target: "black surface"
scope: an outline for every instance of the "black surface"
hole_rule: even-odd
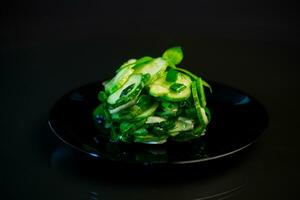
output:
[[[267,112],[259,102],[245,93],[225,85],[212,82],[210,84],[213,89],[213,94],[207,93],[207,102],[212,114],[212,119],[207,128],[205,135],[198,139],[187,142],[175,142],[171,140],[166,143],[161,145],[137,144],[119,144],[110,142],[106,135],[110,132],[104,128],[103,119],[99,122],[92,118],[92,113],[99,104],[98,96],[98,92],[103,89],[102,82],[99,81],[73,90],[62,97],[60,99],[50,111],[49,124],[50,128],[61,140],[75,149],[105,162],[120,162],[117,164],[132,163],[145,165],[166,164],[172,165],[177,164],[187,164],[204,162],[231,156],[253,144],[267,127],[268,123],[268,119]]]
[[[124,3],[97,1],[26,1],[18,3],[10,0],[8,5],[1,5],[1,46],[0,73],[1,105],[0,148],[0,183],[1,199],[76,199],[198,199],[209,196],[213,199],[220,199],[227,195],[229,199],[297,199],[299,195],[299,143],[300,139],[299,128],[299,62],[297,57],[299,50],[297,8],[292,1],[198,1],[146,2]],[[263,136],[249,151],[232,161],[225,161],[208,166],[179,171],[174,169],[174,176],[158,178],[144,178],[142,175],[156,173],[141,170],[131,173],[119,166],[102,166],[67,147],[56,138],[49,129],[47,124],[48,112],[58,98],[72,89],[103,78],[111,76],[120,63],[130,57],[139,57],[143,55],[160,55],[165,48],[179,44],[183,47],[185,52],[184,67],[209,79],[230,85],[247,92],[258,99],[267,108],[270,118],[269,127]],[[127,178],[115,175],[125,174]],[[200,172],[196,177],[194,170]]]

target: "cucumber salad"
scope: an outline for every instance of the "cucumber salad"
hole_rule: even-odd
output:
[[[110,140],[114,142],[135,143],[158,144],[164,143],[168,140],[172,140],[182,142],[201,137],[205,134],[206,128],[211,118],[210,112],[206,105],[205,87],[211,92],[211,86],[200,77],[185,69],[178,67],[183,58],[183,53],[181,47],[173,47],[165,51],[161,57],[154,58],[147,56],[137,59],[131,59],[121,65],[112,79],[103,83],[104,89],[98,93],[98,98],[100,102],[99,106],[93,111],[93,115],[95,122],[104,121],[104,127],[107,131]]]

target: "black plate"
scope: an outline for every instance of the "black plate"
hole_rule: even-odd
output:
[[[129,163],[138,163],[149,164],[164,163],[179,164],[194,163],[217,159],[231,155],[244,149],[254,142],[267,126],[268,122],[267,112],[257,100],[241,91],[222,84],[212,82],[213,93],[207,95],[208,106],[211,110],[212,120],[207,129],[206,135],[199,139],[184,143],[166,142],[168,143],[160,145],[140,144],[120,144],[112,143],[102,137],[103,133],[95,125],[92,116],[92,111],[99,103],[97,99],[97,93],[102,87],[101,82],[97,82],[79,88],[72,91],[61,98],[55,105],[50,113],[49,124],[54,133],[67,144],[78,150],[103,160],[124,162]]]

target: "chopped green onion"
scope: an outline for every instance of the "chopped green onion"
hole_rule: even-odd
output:
[[[199,77],[200,78],[196,79],[196,85],[197,83],[196,87],[197,86],[198,93],[200,100],[201,107],[205,107],[206,105],[206,99],[203,86],[202,81],[203,80]]]
[[[192,84],[192,93],[195,105],[196,111],[197,111],[197,115],[199,120],[200,126],[205,126],[205,122],[203,117],[202,115],[200,103],[197,91],[196,83],[195,80]]]
[[[171,90],[175,92],[180,92],[186,88],[186,86],[182,84],[178,83],[173,83],[170,87]]]

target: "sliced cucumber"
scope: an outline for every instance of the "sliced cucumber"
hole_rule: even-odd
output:
[[[191,119],[181,117],[180,116],[176,122],[175,121],[175,126],[171,129],[169,131],[170,134],[172,135],[171,133],[175,133],[177,134],[176,132],[188,131],[193,129],[194,127],[194,121]],[[174,135],[176,134],[172,134]]]
[[[152,144],[162,144],[166,142],[167,140],[167,136],[161,136],[157,137],[159,136],[148,135],[145,135],[141,136],[135,136],[134,141],[135,142],[141,143]]]
[[[149,74],[150,76],[150,80],[149,78],[148,84],[152,82],[162,75],[166,69],[168,65],[166,61],[161,58],[156,58],[149,62],[143,63],[145,64],[138,65],[134,67],[135,72],[133,73],[140,74]]]
[[[162,101],[161,104],[160,109],[156,114],[161,117],[168,118],[177,116],[177,115],[182,112],[181,111],[179,108],[179,107],[177,103],[168,102],[166,101]]]
[[[135,63],[136,66],[135,66],[137,69],[138,65],[141,65],[149,62],[153,60],[153,58],[149,56],[145,56],[143,57],[138,59]]]
[[[105,91],[111,94],[115,92],[123,86],[131,75],[133,74],[134,70],[131,68],[129,68],[125,67],[116,74],[116,76],[107,83],[104,85]]]
[[[151,85],[150,88],[149,92],[152,96],[157,97],[159,97],[167,95],[169,91],[167,87],[164,87],[163,85],[153,84],[155,85]]]
[[[138,95],[139,95],[143,87],[142,76],[141,74],[134,74],[132,75],[131,75],[125,84],[119,89],[108,97],[107,101],[108,103],[117,107],[128,102],[132,100]],[[129,86],[131,89],[128,91]],[[124,94],[124,92],[125,91],[128,93]]]
[[[135,117],[135,120],[139,120],[149,117],[149,116],[153,115],[153,114],[159,105],[159,103],[155,102],[153,105],[139,115]]]
[[[191,94],[190,87],[189,85],[188,87],[183,90],[180,92],[178,93],[170,91],[172,92],[170,92],[166,95],[161,98],[168,100],[169,101],[177,102],[182,101],[183,101],[189,98]]]
[[[147,124],[160,123],[164,121],[166,121],[166,119],[161,117],[155,116],[152,116],[148,117],[145,123]]]
[[[111,114],[111,116],[112,120],[117,121],[131,121],[136,118],[135,117],[139,115],[143,112],[140,108],[140,107],[136,105],[133,105],[125,109],[123,109],[118,112]],[[134,120],[137,121],[139,120]]]
[[[135,59],[129,59],[129,60],[125,62],[125,63],[121,65],[119,69],[115,72],[117,73],[120,72],[122,69],[132,67],[136,64],[137,60]]]
[[[152,96],[157,97],[161,97],[166,100],[175,102],[180,101],[182,101],[188,99],[191,94],[190,88],[191,86],[191,81],[190,77],[182,73],[178,73],[178,77],[177,78],[176,83],[181,84],[185,86],[185,88],[179,92],[175,92],[170,89],[171,85],[175,83],[173,83],[166,81],[166,75],[161,76],[161,77],[156,80],[150,85],[150,89],[149,92]]]
[[[181,133],[182,132],[176,131],[178,132],[169,132],[168,134],[173,137]]]
[[[122,110],[123,110],[135,104],[136,103],[136,99],[135,99],[133,100],[132,100],[124,104],[113,109],[109,110],[110,114],[114,114],[121,111]]]

